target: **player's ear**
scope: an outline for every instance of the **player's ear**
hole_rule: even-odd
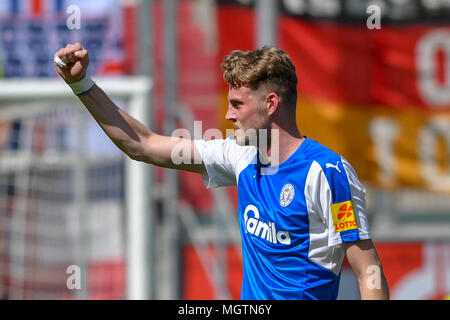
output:
[[[274,93],[275,92],[271,92],[266,96],[266,100],[265,102],[267,106],[268,114],[270,116],[274,114],[278,108],[279,106],[279,98],[278,94]]]

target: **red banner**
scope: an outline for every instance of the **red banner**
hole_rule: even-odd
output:
[[[303,134],[320,142],[346,157],[356,168],[361,179],[385,188],[405,187],[416,187],[442,192],[450,192],[450,24],[444,20],[434,24],[422,23],[419,16],[403,23],[381,23],[381,29],[368,29],[364,21],[341,21],[339,17],[324,19],[315,18],[310,15],[298,16],[283,11],[279,18],[278,45],[292,57],[299,78],[298,125]],[[254,24],[255,14],[251,6],[240,6],[227,1],[219,6],[218,20],[219,24],[220,56],[224,55],[235,49],[247,50],[254,49]],[[221,120],[224,128],[232,128],[224,119],[227,89],[224,85],[223,90]]]

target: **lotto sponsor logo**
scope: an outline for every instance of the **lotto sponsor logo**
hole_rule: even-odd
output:
[[[290,235],[288,231],[281,230],[277,230],[275,223],[270,221],[267,223],[259,220],[260,216],[259,210],[256,206],[248,204],[244,212],[244,223],[246,232],[275,244],[280,243],[280,244],[289,245],[291,242]],[[253,217],[249,216],[250,213],[252,213]]]
[[[352,201],[346,201],[338,203],[331,205],[332,216],[334,225],[335,232],[340,232],[359,228],[356,220]]]

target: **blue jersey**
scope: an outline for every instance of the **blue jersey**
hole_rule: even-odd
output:
[[[228,138],[224,140],[196,140],[195,145],[201,155],[207,171],[203,178],[207,188],[237,184],[239,199],[239,223],[242,240],[243,268],[243,279],[241,291],[241,299],[337,299],[340,275],[344,252],[339,244],[371,238],[365,211],[365,190],[353,169],[346,159],[307,137],[293,155],[277,166],[263,166],[258,159],[258,150],[254,147],[237,145],[234,139]]]

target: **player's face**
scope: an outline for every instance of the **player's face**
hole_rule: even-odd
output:
[[[268,122],[268,115],[265,110],[261,93],[244,86],[236,88],[230,86],[228,94],[228,110],[226,115],[226,119],[232,121],[235,129],[236,141],[239,145],[244,145],[255,144],[257,140],[256,137],[259,129],[266,129]]]

